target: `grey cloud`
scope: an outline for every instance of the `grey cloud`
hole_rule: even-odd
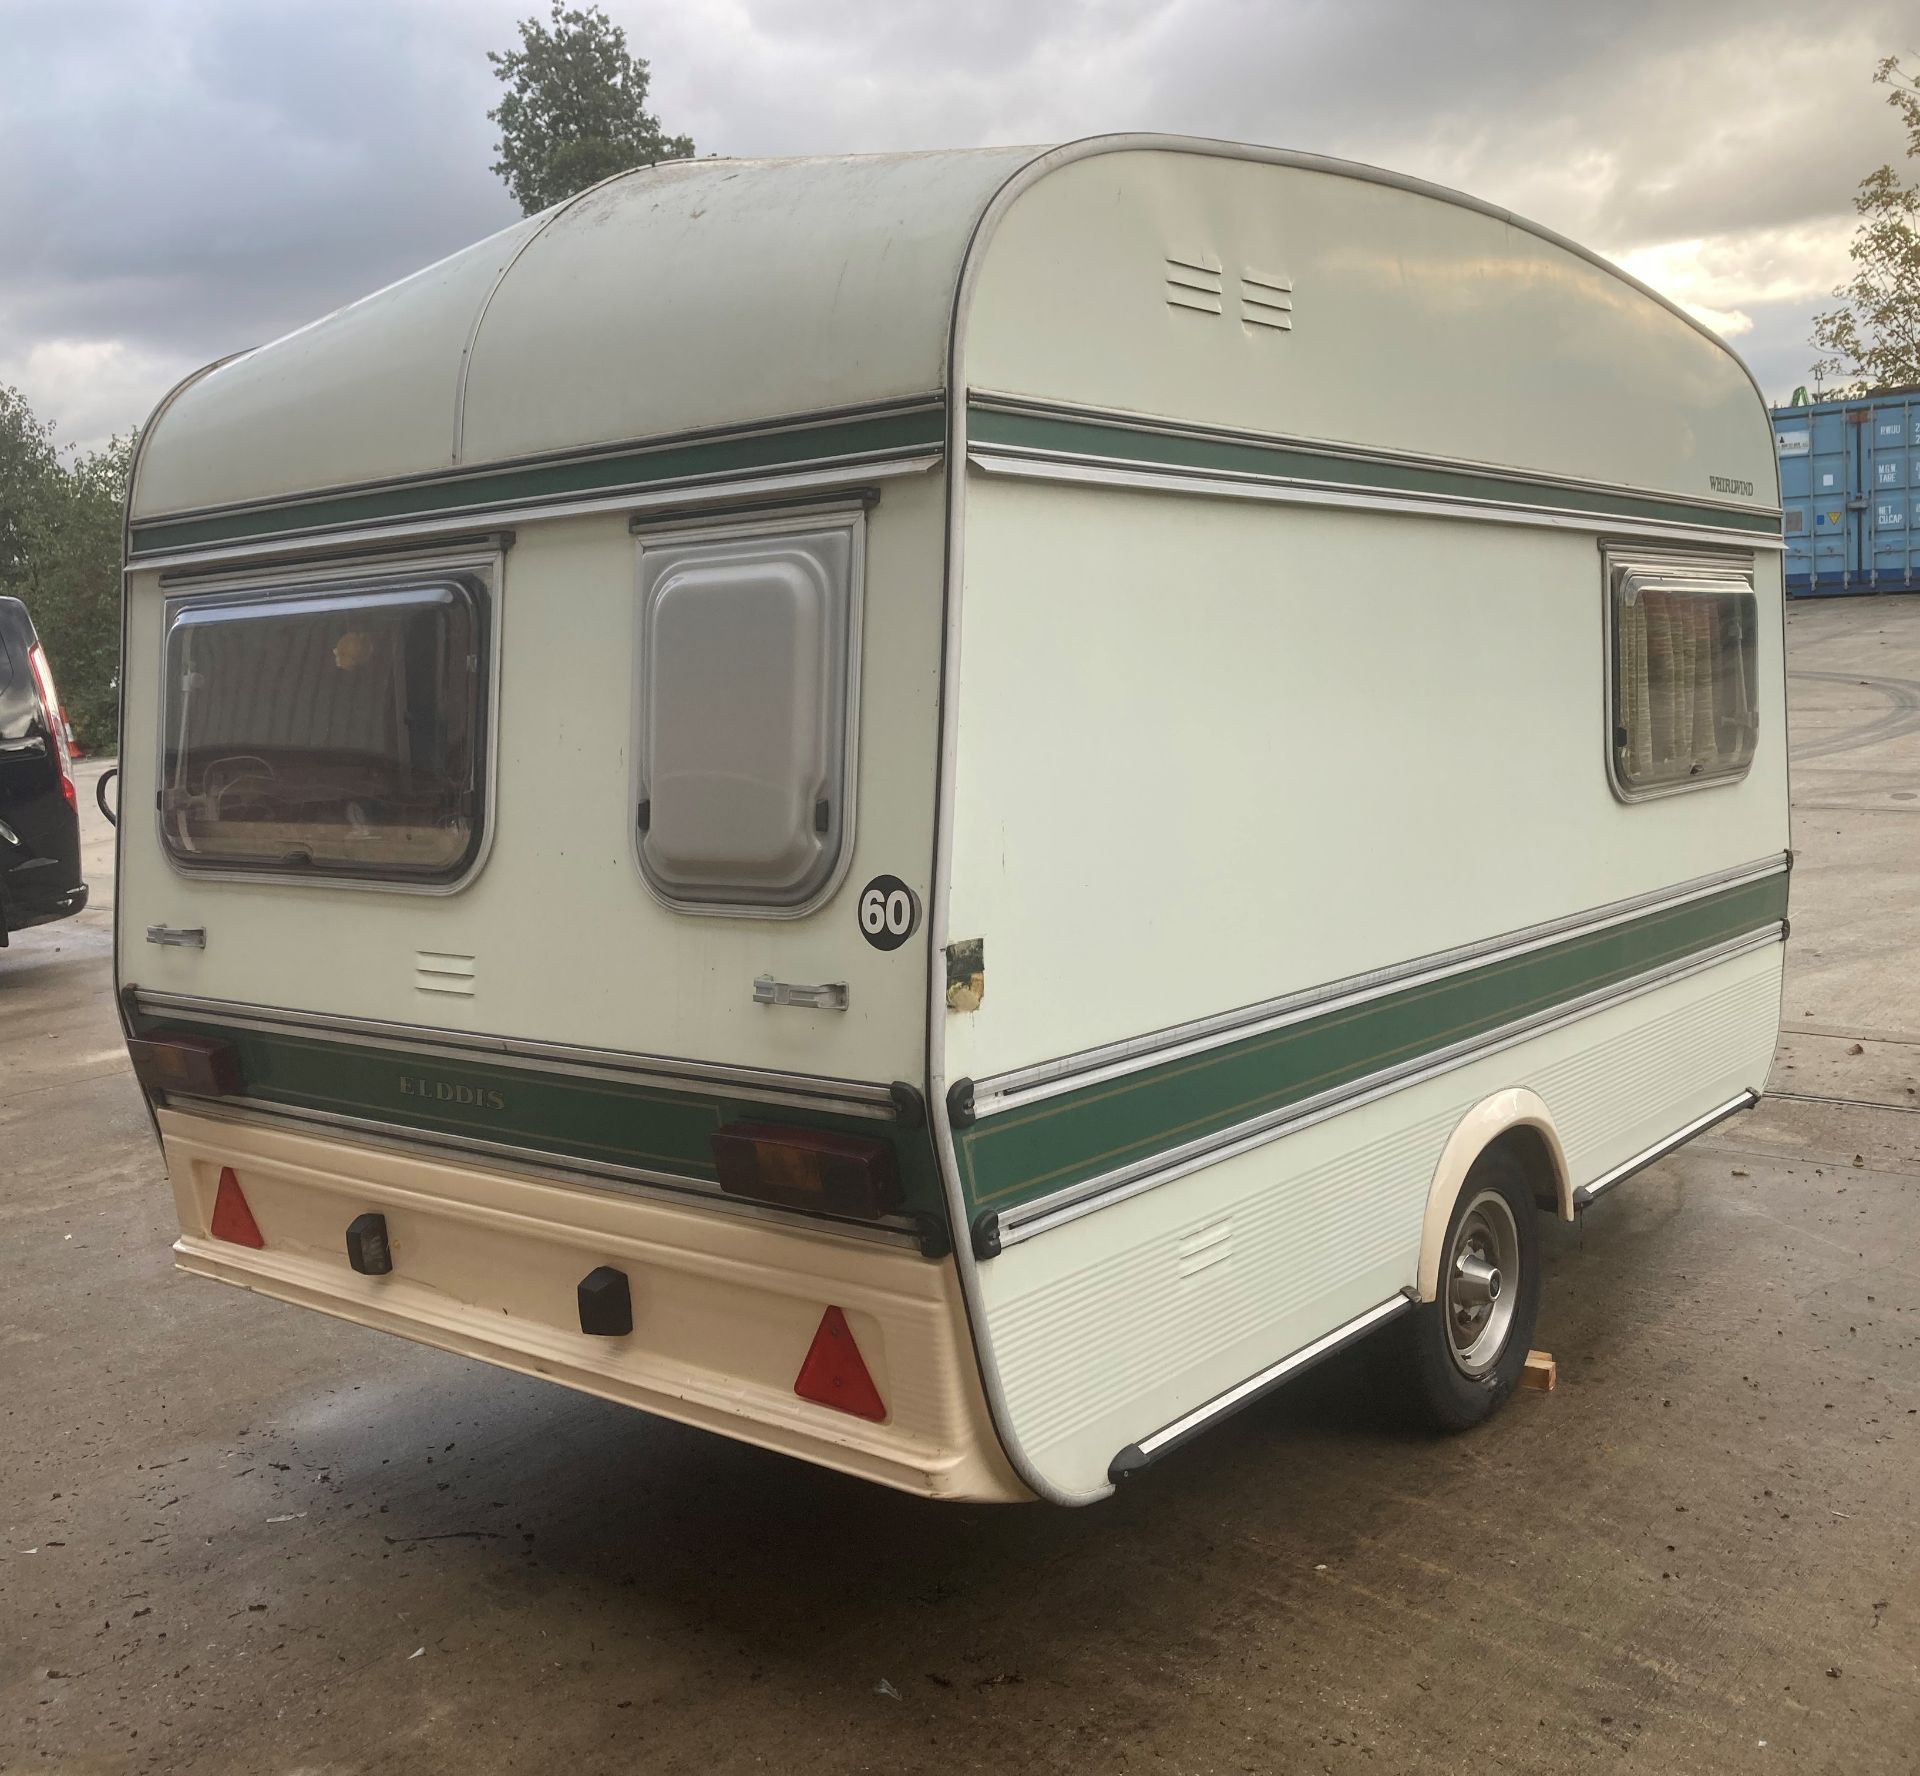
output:
[[[694,0],[670,9],[606,0],[654,69],[655,108],[708,151],[779,154],[1048,139],[1134,126],[1274,142],[1376,161],[1460,185],[1615,253],[1666,241],[1738,235],[1845,214],[1855,181],[1900,144],[1867,79],[1875,55],[1900,46],[1903,0],[1860,0],[1839,20],[1814,18],[1799,0],[1630,0],[1580,8],[1523,0],[1067,0],[843,0]],[[286,330],[509,222],[515,211],[489,169],[495,84],[484,60],[542,0],[164,0],[0,0],[0,366],[18,365],[43,341],[116,341],[159,377]],[[1739,344],[1782,376],[1801,375],[1806,301],[1767,303]]]
[[[12,247],[0,267],[0,324],[8,337],[114,337],[203,359],[279,332],[512,220],[514,209],[490,173],[486,32],[447,28],[423,10],[349,0],[302,19],[287,9],[221,1],[164,8],[86,3],[9,12],[0,86],[0,232]]]

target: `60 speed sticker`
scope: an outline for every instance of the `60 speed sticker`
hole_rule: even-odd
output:
[[[861,890],[857,904],[860,929],[867,942],[878,950],[891,951],[905,943],[918,927],[921,915],[921,902],[910,888],[896,876],[884,874],[875,877]]]

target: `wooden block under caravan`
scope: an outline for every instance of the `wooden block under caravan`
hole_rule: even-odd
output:
[[[1557,1363],[1551,1354],[1538,1350],[1530,1350],[1520,1378],[1520,1386],[1539,1391],[1554,1391],[1557,1386]]]

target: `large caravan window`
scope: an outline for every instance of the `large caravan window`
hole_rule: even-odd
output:
[[[688,910],[797,914],[808,910],[832,885],[849,839],[863,518],[855,514],[780,526],[643,537],[640,549],[636,791],[640,862],[649,884],[669,904]]]
[[[391,583],[187,599],[171,609],[166,651],[165,742],[160,808],[164,843],[183,866],[445,885],[462,875],[477,853],[482,828],[486,626],[484,585],[475,575],[456,575]]]
[[[1683,558],[1609,562],[1611,625],[1611,771],[1616,792],[1628,800],[1738,778],[1749,770],[1757,739],[1757,606],[1750,563]]]

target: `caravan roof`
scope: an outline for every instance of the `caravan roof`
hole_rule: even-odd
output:
[[[1034,323],[1022,347],[980,356],[1075,366],[1081,382],[1111,381],[1090,404],[1497,463],[1525,463],[1569,476],[1702,494],[1702,412],[1765,439],[1759,397],[1739,360],[1700,324],[1584,249],[1479,201],[1386,172],[1308,155],[1177,138],[1115,135],[1067,145],[849,157],[667,163],[618,176],[274,342],[203,371],[163,404],[143,448],[133,503],[136,555],[219,537],[217,529],[142,520],[652,444],[806,419],[920,408],[893,429],[939,448],[938,397],[985,260],[1015,263],[1015,308]],[[1325,299],[1287,373],[1315,388],[1249,378],[1243,366],[1129,387],[1128,362],[1168,356],[1139,329],[1162,308],[1162,279],[1188,255],[1202,282],[1239,267],[1292,289],[1307,236],[1316,259],[1293,318]],[[1192,193],[1162,171],[1170,154],[1244,163],[1217,183],[1225,215],[1192,214]],[[1090,252],[1123,187],[1127,253],[1148,255],[1141,284]],[[969,361],[969,383],[998,393],[1061,398],[1021,369]],[[494,476],[472,504],[492,509],[536,495]],[[814,461],[835,444],[814,432],[802,453]],[[1495,413],[1505,393],[1528,417]],[[1351,229],[1344,257],[1325,245]],[[1068,204],[1088,220],[1062,225]],[[848,448],[872,446],[870,425]]]

